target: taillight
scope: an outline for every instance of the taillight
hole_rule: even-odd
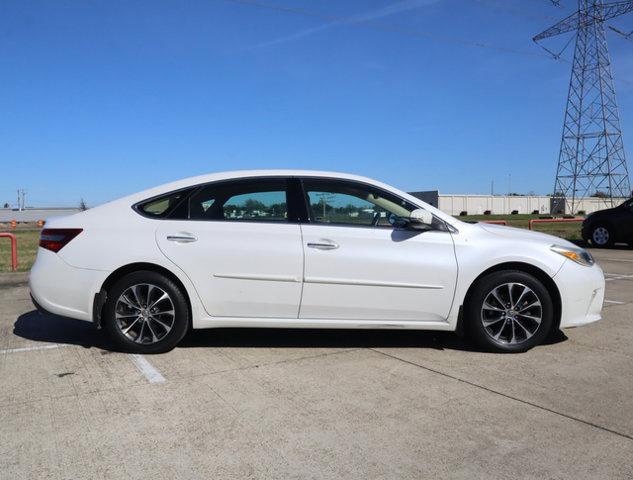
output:
[[[43,229],[41,233],[39,246],[54,252],[58,252],[73,239],[83,231],[83,229],[58,229],[53,228],[49,229]]]

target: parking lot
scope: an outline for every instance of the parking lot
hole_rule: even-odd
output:
[[[179,348],[164,355],[138,356],[113,352],[102,334],[83,322],[35,313],[22,275],[4,276],[0,288],[0,478],[410,478],[633,478],[633,249],[592,251],[608,277],[603,321],[583,328],[567,330],[526,354],[504,355],[481,353],[450,333],[387,331],[208,330],[190,333]]]

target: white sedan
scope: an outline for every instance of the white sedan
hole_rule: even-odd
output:
[[[212,174],[183,180],[135,194],[71,216],[51,220],[42,232],[38,254],[30,275],[30,290],[37,308],[64,316],[87,321],[106,329],[121,349],[142,353],[164,352],[176,346],[190,328],[239,327],[403,329],[465,331],[485,349],[506,352],[524,351],[540,343],[554,329],[584,325],[600,319],[605,285],[603,273],[588,252],[562,239],[516,228],[464,223],[391,186],[360,176],[312,171],[264,170]]]

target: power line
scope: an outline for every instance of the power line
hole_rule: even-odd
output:
[[[623,31],[613,26],[609,26],[609,30],[610,29],[627,40],[631,40],[633,35],[633,31],[626,33],[628,32],[623,32]]]
[[[282,6],[265,3],[258,0],[221,0],[230,3],[290,14],[331,22],[335,22],[341,25],[360,27],[417,38],[424,38],[433,41],[476,48],[488,49],[506,53],[516,54],[533,57],[550,58],[549,56],[541,53],[523,50],[482,42],[471,41],[454,36],[443,35],[412,29],[398,24],[356,22],[344,23],[350,20],[350,17],[337,16],[291,7]]]
[[[395,24],[356,22],[347,24],[348,26],[361,27],[416,38],[422,38],[436,42],[497,51],[504,53],[554,60],[562,63],[571,64],[570,60],[560,57],[561,51],[558,55],[546,49],[548,54],[517,49],[488,43],[472,41],[453,36],[439,35],[433,33],[411,29]],[[221,0],[223,2],[252,7],[310,18],[331,22],[336,22],[343,26],[349,17],[336,16],[297,8],[270,4],[257,0]],[[613,76],[615,80],[633,86],[633,82]]]
[[[477,2],[485,6],[494,8],[504,10],[509,13],[519,16],[536,20],[545,20],[554,21],[558,20],[557,18],[552,16],[546,15],[538,15],[528,11],[508,5],[504,3],[500,3],[494,0],[474,0]]]

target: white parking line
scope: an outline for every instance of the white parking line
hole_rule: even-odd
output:
[[[4,354],[24,352],[31,351],[42,350],[53,349],[70,346],[71,345],[65,344],[50,344],[46,345],[41,345],[37,346],[25,347],[10,349],[4,349],[0,350],[0,354]]]
[[[633,278],[633,275],[629,274],[622,274],[608,273],[604,273],[605,277],[605,281],[610,281],[624,279]]]
[[[621,305],[625,304],[626,302],[621,301],[607,300],[605,298],[604,303],[608,303],[612,304]]]
[[[144,356],[137,354],[129,354],[130,357],[137,368],[146,378],[149,383],[164,383],[166,380],[161,374]],[[15,353],[44,350],[54,349],[71,346],[70,344],[48,344],[46,345],[38,345],[34,346],[9,349],[0,349],[0,355]]]
[[[139,354],[129,354],[130,357],[137,368],[141,373],[145,376],[149,383],[164,383],[166,380],[154,366],[143,356]]]

